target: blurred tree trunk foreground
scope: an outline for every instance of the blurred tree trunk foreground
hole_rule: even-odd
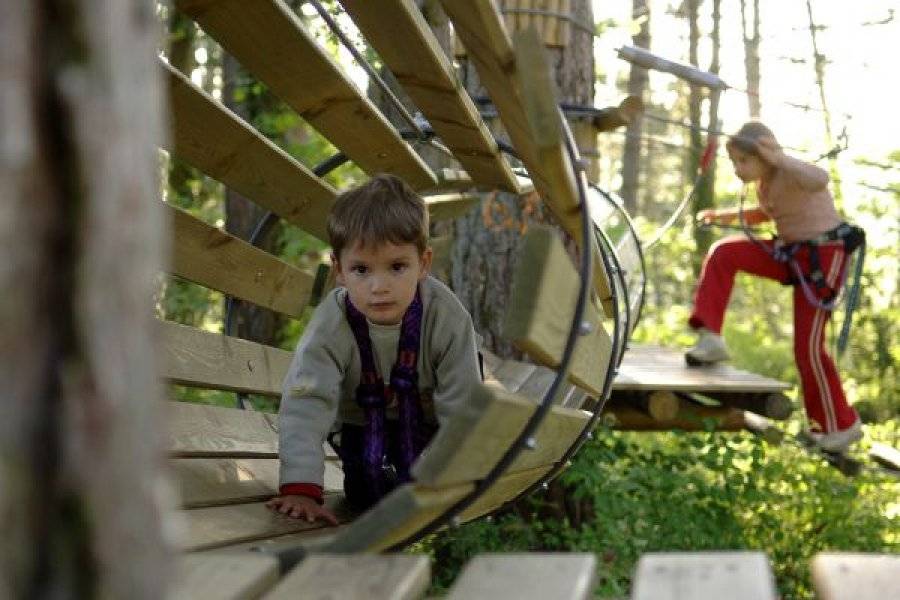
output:
[[[161,97],[156,59],[158,26],[153,3],[115,0],[34,3],[24,0],[10,0],[0,11],[0,182],[0,288],[0,374],[5,390],[0,417],[0,510],[5,528],[0,544],[0,597],[7,598],[161,598],[168,578],[163,532],[163,453],[161,389],[154,346],[153,298],[164,257],[164,228],[159,198],[156,146],[162,128]]]

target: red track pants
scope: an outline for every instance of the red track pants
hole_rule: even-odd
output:
[[[825,326],[831,315],[830,311],[818,309],[809,303],[799,285],[793,286],[794,321],[794,353],[801,381],[804,401],[811,430],[828,433],[845,429],[853,424],[857,418],[855,410],[847,403],[835,365],[825,348]],[[775,261],[769,253],[745,236],[735,236],[723,239],[712,246],[704,262],[689,323],[694,328],[704,327],[716,333],[720,333],[737,272],[743,272],[782,282],[789,280],[789,268],[786,264]],[[842,243],[836,242],[818,246],[821,268],[830,287],[835,288],[842,280],[845,253]],[[802,247],[795,256],[803,272],[809,273],[809,249]],[[760,240],[761,244],[771,249],[773,244],[772,240]],[[828,292],[812,287],[813,291],[821,297]]]

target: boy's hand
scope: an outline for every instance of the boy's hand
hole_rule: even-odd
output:
[[[323,505],[319,505],[316,501],[309,497],[298,495],[286,495],[273,498],[266,503],[266,506],[280,513],[293,518],[304,518],[309,522],[313,522],[317,519],[321,519],[333,525],[338,525],[339,523],[335,515],[327,508]]]
[[[756,149],[757,153],[762,160],[772,166],[776,167],[780,166],[784,157],[784,153],[774,138],[770,136],[763,136],[756,141]]]

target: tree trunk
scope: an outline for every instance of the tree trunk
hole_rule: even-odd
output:
[[[713,156],[708,171],[702,180],[695,196],[692,211],[695,216],[698,211],[712,207],[715,201],[716,157]],[[713,0],[711,41],[712,45],[712,56],[709,71],[718,75],[720,68],[719,62],[720,46],[720,27],[721,15],[720,10],[721,0]],[[720,95],[720,90],[712,90],[709,96],[709,112],[708,131],[719,131],[721,128],[718,121],[718,111]],[[701,257],[705,255],[712,242],[712,232],[707,229],[695,229],[695,241],[697,245],[696,255]],[[716,134],[708,133],[708,139]]]
[[[639,213],[638,202],[639,174],[641,170],[642,130],[643,119],[634,119],[626,126],[626,136],[623,153],[622,182],[620,192],[626,209],[632,216]],[[650,6],[646,0],[633,0],[632,17],[633,24],[640,23],[637,33],[632,37],[633,46],[650,49]],[[631,63],[628,85],[628,95],[644,99],[649,77],[647,69]]]
[[[0,132],[0,240],[3,259],[0,269],[0,378],[6,386],[0,419],[0,510],[5,528],[0,544],[0,598],[162,598],[169,578],[163,534],[164,465],[161,394],[152,303],[165,248],[157,175],[156,147],[161,129],[161,97],[156,60],[157,24],[152,3],[130,1],[41,3],[13,0],[0,17],[0,82],[4,91]]]
[[[817,39],[817,30],[812,11],[811,0],[806,1],[809,20],[809,27],[813,52],[815,74],[822,107],[827,149],[831,150],[834,146],[834,138],[832,130],[831,116],[826,97],[824,78],[825,74],[826,57],[819,51]],[[842,194],[840,174],[838,170],[836,156],[831,155],[829,161],[831,178],[836,202],[840,204],[842,200]]]
[[[487,195],[483,201],[481,213],[476,211],[455,221],[455,230],[451,278],[453,288],[471,314],[477,331],[484,337],[485,346],[503,358],[520,356],[504,338],[500,329],[506,309],[519,244],[523,232],[531,224],[545,220],[541,205],[533,196],[519,196],[500,192]],[[582,105],[591,105],[593,100],[594,69],[592,49],[593,35],[577,27],[569,26],[565,47],[547,49],[558,88],[561,102]],[[461,78],[468,92],[474,97],[486,96],[473,65],[464,57],[460,57]],[[572,0],[571,7],[573,18],[580,23],[593,23],[592,9],[588,0]],[[581,149],[593,152],[595,147],[590,140],[581,142]],[[499,119],[488,126],[494,131],[499,131]]]
[[[760,85],[760,63],[759,50],[761,38],[760,33],[760,23],[759,0],[753,0],[752,12],[752,30],[748,29],[746,0],[741,0],[741,12],[747,93],[750,119],[759,119],[761,114]]]
[[[689,185],[693,184],[694,177],[698,170],[703,149],[701,130],[702,126],[702,112],[703,88],[691,83],[689,89],[690,151],[688,165]],[[700,37],[699,16],[699,6],[702,0],[686,0],[689,25],[689,61],[692,66],[699,67],[698,50]],[[692,257],[692,264],[695,276],[699,275],[703,257],[711,242],[711,233],[706,229],[694,227],[693,232],[696,250]],[[699,194],[695,198],[692,208],[692,214],[697,214]]]
[[[282,324],[282,317],[274,311],[239,300],[233,300],[232,330],[227,334],[272,346],[277,345],[277,336]],[[244,240],[249,240],[254,230],[267,211],[232,189],[226,189],[225,196],[225,230]],[[246,103],[236,100],[235,92],[240,80],[245,74],[236,60],[230,54],[225,54],[223,64],[223,99],[226,106],[249,123],[254,116]],[[267,235],[257,241],[256,245],[272,254],[277,254],[277,241],[280,225],[276,225]]]

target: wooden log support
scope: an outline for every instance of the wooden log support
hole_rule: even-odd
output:
[[[674,552],[670,553],[647,553],[640,558],[633,580],[632,600],[720,600],[724,598],[731,600],[776,600],[779,596],[776,589],[774,577],[766,555],[762,552]]]
[[[289,7],[280,0],[260,0],[253,2],[238,0],[176,0],[175,8],[191,17],[245,67],[367,173],[389,172],[400,176],[416,189],[428,188],[436,184],[436,178],[424,161],[405,143],[383,114],[359,91],[337,64],[316,42]]]
[[[298,598],[326,600],[331,599],[402,600],[416,600],[424,595],[430,584],[431,576],[429,558],[422,555],[397,554],[385,555],[364,554],[356,555],[314,554],[306,558],[280,581],[270,592],[263,596],[263,600],[292,600]]]
[[[522,243],[522,249],[514,277],[509,309],[503,324],[503,335],[538,362],[552,368],[559,367],[578,294],[578,275],[556,233],[551,228],[538,226],[530,229]],[[603,395],[603,385],[611,351],[611,340],[605,329],[600,310],[589,301],[582,322],[590,328],[590,332],[579,337],[568,376],[571,381],[599,397]]]
[[[745,410],[744,415],[744,426],[746,430],[761,438],[767,443],[773,445],[779,445],[783,442],[785,435],[784,431],[774,426],[767,418]]]
[[[635,404],[652,418],[657,421],[670,421],[676,419],[680,411],[681,407],[678,397],[672,392],[668,390],[657,390],[646,394],[638,394],[635,400]]]
[[[818,599],[823,600],[885,600],[889,598],[900,598],[900,555],[852,553],[820,553],[815,555],[811,563],[812,583]]]
[[[585,600],[592,597],[597,573],[597,562],[594,554],[582,553],[557,554],[543,553],[499,554],[477,556],[470,560],[446,596],[447,600],[501,600],[505,599],[528,600],[545,600],[551,598],[561,600]]]
[[[479,75],[480,79],[494,102],[503,125],[533,180],[535,188],[562,226],[576,241],[581,242],[581,230],[574,176],[565,156],[560,154],[563,142],[559,125],[559,114],[554,93],[555,85],[549,78],[541,43],[534,34],[521,40],[517,47],[522,56],[517,56],[500,14],[492,0],[442,0],[442,4]],[[609,283],[602,268],[595,270],[594,287],[601,301],[610,299]],[[602,262],[592,240],[588,240],[594,247],[594,263],[599,266]],[[530,117],[526,110],[526,95],[530,95],[529,103]],[[535,130],[532,123],[539,125]]]
[[[175,581],[168,597],[172,600],[240,600],[259,597],[276,583],[279,577],[278,562],[276,558],[259,553],[209,552],[182,555],[178,559],[176,566]]]
[[[885,444],[873,443],[869,451],[870,458],[887,468],[896,472],[900,472],[900,451],[892,447]]]
[[[158,321],[162,335],[163,365],[162,376],[173,383],[189,386],[275,396],[281,396],[282,382],[293,358],[290,352],[241,339],[212,333],[166,321]]]
[[[792,401],[784,394],[780,392],[758,393],[739,393],[715,392],[707,395],[725,405],[745,410],[774,420],[785,420],[790,417],[794,409]]]
[[[663,431],[675,429],[686,431],[705,431],[710,427],[718,431],[739,431],[745,428],[744,411],[728,407],[711,407],[696,405],[680,400],[680,405],[676,418],[669,420],[657,420],[641,410],[616,402],[610,402],[604,413],[612,423],[614,429],[637,431]]]
[[[485,186],[518,193],[519,189],[515,176],[501,154],[497,144],[480,115],[477,108],[456,77],[451,64],[424,18],[420,9],[413,0],[393,0],[378,2],[363,0],[345,0],[342,4],[393,74],[445,144],[475,181]]]
[[[302,316],[304,309],[310,301],[315,281],[315,275],[299,269],[232,235],[209,225],[185,212],[166,204],[174,231],[171,273],[204,286],[295,318]]]
[[[326,221],[337,194],[333,188],[273,143],[264,137],[220,103],[195,86],[184,76],[166,63],[161,62],[168,84],[169,102],[171,111],[172,129],[167,148],[174,154],[229,187],[320,239],[327,242]]]

